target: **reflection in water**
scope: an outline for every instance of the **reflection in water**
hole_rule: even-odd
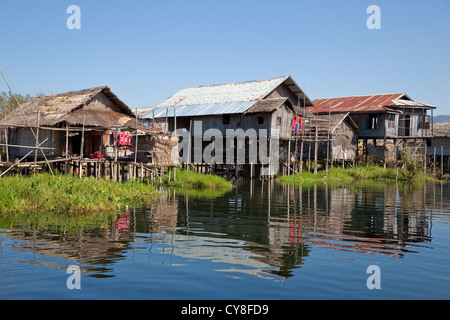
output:
[[[137,252],[145,253],[147,259],[140,259],[139,263],[151,264],[154,256],[167,257],[165,261],[171,266],[188,267],[191,261],[207,261],[215,266],[214,270],[237,278],[247,275],[278,281],[294,276],[295,270],[308,263],[308,258],[313,250],[326,250],[334,253],[333,259],[358,260],[358,254],[380,255],[401,258],[407,253],[417,252],[417,248],[428,246],[433,238],[432,231],[433,219],[439,219],[448,223],[447,215],[440,214],[449,211],[447,200],[450,196],[449,188],[445,185],[404,186],[396,185],[357,185],[336,188],[325,185],[310,186],[306,187],[279,185],[274,182],[247,181],[225,195],[218,197],[192,197],[186,194],[178,196],[172,191],[143,208],[129,210],[121,214],[107,226],[99,227],[84,226],[68,232],[59,227],[42,224],[31,230],[18,221],[0,230],[0,265],[9,260],[3,253],[11,249],[19,255],[25,252],[32,253],[32,258],[20,257],[21,264],[38,265],[59,269],[74,264],[83,265],[84,276],[100,278],[116,277],[115,266],[135,260]],[[59,258],[52,261],[51,257]]]

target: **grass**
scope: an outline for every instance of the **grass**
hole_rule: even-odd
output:
[[[295,184],[304,185],[321,183],[328,182],[326,183],[343,184],[358,181],[374,181],[395,182],[395,181],[416,183],[414,182],[434,182],[438,181],[437,179],[420,171],[416,170],[399,169],[389,168],[385,168],[373,165],[368,166],[359,166],[347,169],[337,168],[329,169],[328,174],[323,170],[318,172],[316,175],[312,173],[304,173],[288,176],[284,176],[277,178],[277,182],[284,184]]]
[[[14,176],[10,177],[4,177],[0,179],[0,214],[7,214],[31,212],[67,214],[85,214],[105,212],[118,212],[128,206],[133,206],[150,201],[157,192],[151,185],[137,180],[133,182],[119,183],[103,179],[87,178],[81,178],[65,175],[58,175],[40,174],[35,176],[27,177]]]
[[[173,178],[169,184],[167,176],[163,180],[163,185],[167,186],[171,188],[180,189],[190,189],[199,191],[203,190],[208,191],[228,191],[232,189],[232,183],[223,178],[215,175],[199,173],[191,170],[177,170],[175,182],[174,183]]]

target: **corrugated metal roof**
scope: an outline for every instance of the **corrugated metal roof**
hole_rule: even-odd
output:
[[[415,101],[408,100],[402,99],[398,99],[393,101],[397,106],[404,106],[421,107],[432,108],[434,109],[435,107],[431,105]]]
[[[177,117],[195,116],[211,115],[230,114],[242,113],[254,105],[258,101],[247,101],[243,102],[224,103],[214,104],[183,105],[172,107],[158,107],[150,111],[143,116],[143,118],[153,119],[153,113],[156,118],[163,118],[167,116],[170,117],[174,117],[175,113]]]
[[[248,101],[256,101],[264,98],[277,87],[289,78],[289,76],[277,78],[267,80],[236,83],[203,86],[184,88],[180,90],[157,106],[157,107],[190,106],[200,105],[219,104]]]
[[[172,108],[176,108],[176,116],[198,116],[224,114],[243,113],[257,102],[263,100],[282,84],[286,84],[293,93],[299,97],[299,99],[306,99],[306,105],[312,105],[312,102],[289,75],[282,77],[265,80],[213,85],[200,86],[181,89],[173,95],[155,107],[155,118],[160,117],[165,117],[167,111],[169,117],[174,115]],[[147,118],[153,118],[153,111],[149,111],[142,117]]]
[[[137,113],[135,108],[135,110],[132,111],[134,112],[136,116],[141,117],[145,115],[147,113],[155,108],[156,107],[139,107],[141,108],[137,108]]]
[[[399,106],[403,106],[435,108],[433,106],[420,103],[409,100],[407,95],[403,93],[395,93],[393,94],[384,94],[360,96],[356,96],[333,98],[317,99],[313,101],[314,105],[315,106],[307,109],[313,113],[342,112],[396,112]]]

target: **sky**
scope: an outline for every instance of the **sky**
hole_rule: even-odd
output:
[[[412,99],[437,106],[434,115],[450,114],[450,0],[313,0],[146,0],[117,1],[113,0],[40,0],[0,0],[0,67],[15,93],[26,94],[53,94],[106,85],[132,109],[155,106],[183,87],[260,80],[290,75],[312,100],[319,98],[388,93],[407,93]],[[366,12],[371,4],[380,7],[380,29],[368,29],[367,20],[373,21],[373,12]],[[68,29],[67,20],[72,23],[73,11],[66,11],[70,5],[79,6],[80,29]],[[9,91],[4,81],[0,78],[0,91]]]

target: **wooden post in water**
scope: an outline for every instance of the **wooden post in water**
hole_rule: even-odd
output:
[[[136,110],[136,122],[135,124],[136,128],[135,135],[136,133],[135,144],[135,152],[134,163],[134,167],[136,170],[137,162],[138,145],[138,124],[137,107]]]
[[[316,124],[315,140],[314,161],[314,174],[317,174],[317,170],[318,152],[318,132],[317,121]]]
[[[6,111],[4,114],[5,118],[4,116],[4,121],[5,129],[4,127],[5,132],[5,136],[6,152],[6,162],[9,162],[9,155],[8,138],[8,132],[6,120]]]
[[[188,142],[187,159],[187,169],[189,172],[190,163],[191,165],[191,145],[192,127],[192,120],[190,120],[189,138]]]
[[[290,176],[290,154],[291,144],[291,140],[289,140],[288,145],[288,170],[287,175]]]
[[[84,140],[84,135],[85,119],[85,115],[83,115],[82,133],[81,143],[80,152],[79,172],[79,176],[81,179],[82,175],[82,162],[83,158]]]
[[[423,172],[426,173],[427,161],[427,144],[425,138],[424,140],[424,147],[423,164]]]
[[[303,150],[304,152],[303,147],[304,147],[303,136],[303,128],[302,131],[302,135],[300,149],[299,164],[300,162],[299,173],[302,173],[303,167]]]
[[[308,163],[307,165],[308,169],[308,173],[310,172],[311,168],[311,141],[309,141],[308,145],[309,143],[308,158]]]
[[[436,168],[436,147],[434,147],[434,151],[433,162],[433,174],[437,173],[436,172],[435,170]]]
[[[35,148],[36,146],[35,153],[34,161],[33,174],[37,173],[36,172],[37,158],[38,148],[37,148],[39,144],[39,134],[40,116],[40,110],[38,110],[37,115],[37,122],[36,133],[36,137]]]
[[[68,161],[69,155],[68,147],[69,141],[69,127],[67,122],[66,125],[66,136],[65,155],[66,159],[65,164],[65,170],[64,170],[66,175],[68,174],[69,170],[69,165]]]

